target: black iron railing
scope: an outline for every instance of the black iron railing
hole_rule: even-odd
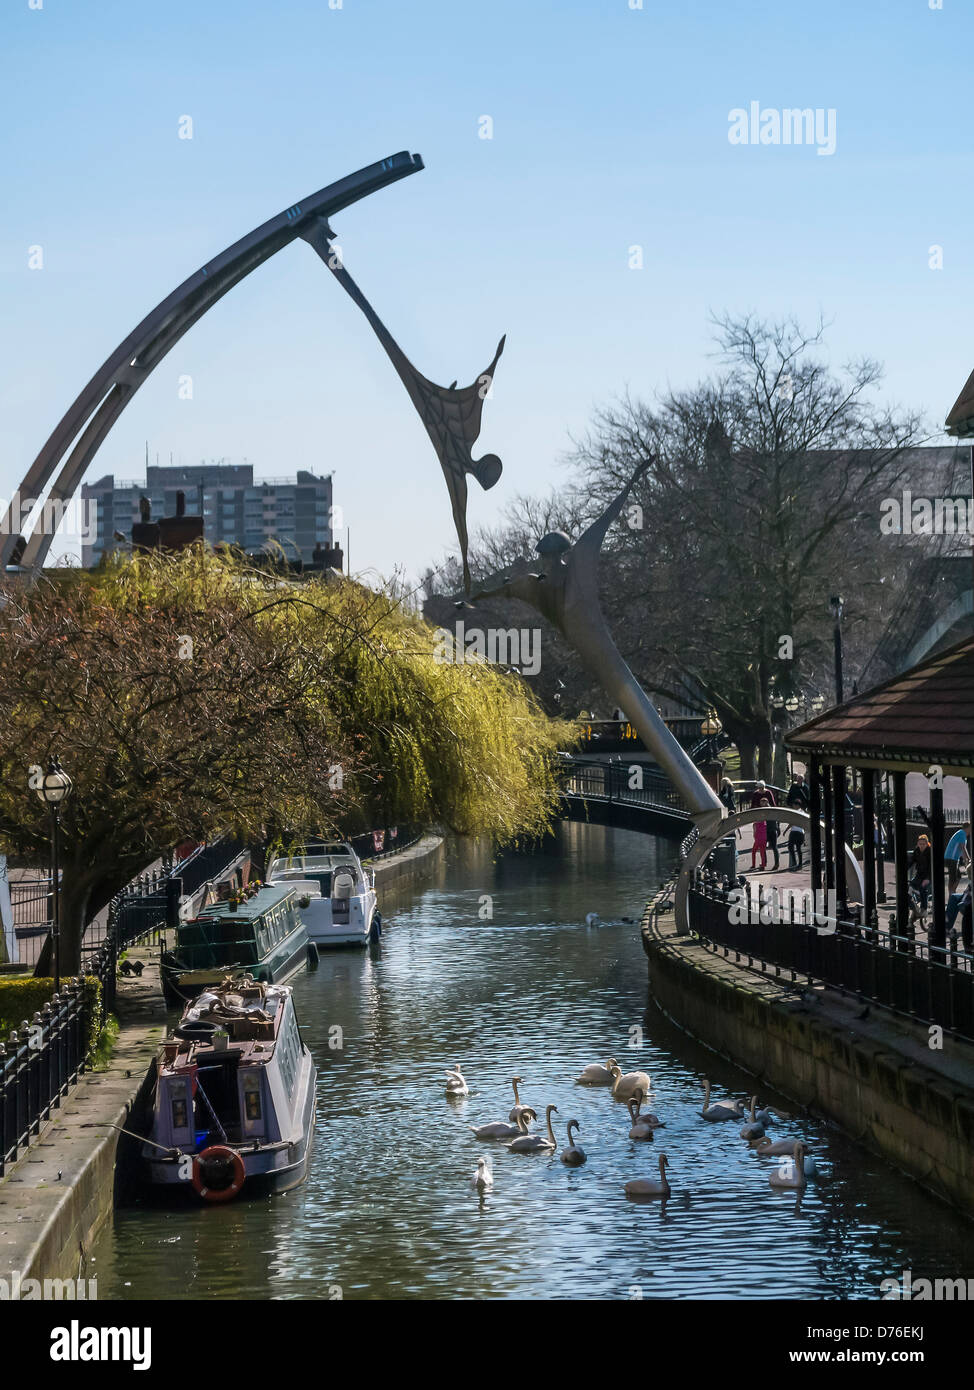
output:
[[[21,1149],[27,1147],[75,1082],[86,1064],[88,1048],[89,1012],[87,997],[80,983],[71,981],[29,1021],[12,1030],[5,1045],[0,1044],[0,1176],[4,1175],[7,1164],[15,1161]]]
[[[166,926],[167,904],[171,904],[180,878],[183,894],[196,891],[239,857],[245,847],[233,839],[225,838],[204,847],[171,868],[164,868],[140,876],[110,904],[107,928],[101,940],[86,939],[82,951],[84,976],[96,978],[101,984],[100,1006],[82,979],[70,979],[44,1007],[12,1030],[5,1044],[0,1041],[0,1176],[37,1134],[89,1064],[95,1021],[104,1021],[115,1009],[118,957],[126,947]],[[100,1007],[100,1020],[93,1018],[93,1010]]]
[[[912,934],[900,935],[882,925],[871,925],[829,916],[825,900],[819,902],[810,894],[773,894],[766,885],[731,885],[708,870],[696,872],[689,894],[690,932],[712,949],[752,969],[790,980],[825,984],[863,1001],[872,1001],[904,1017],[968,1038],[974,1038],[974,958],[958,948],[956,932],[951,932],[945,949],[934,946]]]
[[[565,795],[586,800],[598,800],[613,804],[621,804],[662,810],[689,818],[689,813],[678,793],[664,774],[639,764],[586,761],[566,761],[562,785]]]

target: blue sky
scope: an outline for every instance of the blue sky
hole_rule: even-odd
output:
[[[644,398],[712,371],[709,313],[725,310],[832,318],[831,357],[871,353],[887,364],[886,394],[942,420],[974,362],[967,331],[972,275],[972,148],[969,81],[974,22],[970,0],[807,0],[644,0],[641,11],[625,0],[346,0],[335,10],[324,0],[42,0],[5,1],[0,17],[3,186],[0,281],[5,328],[0,345],[0,495],[9,496],[63,411],[112,349],[156,303],[201,264],[262,221],[342,175],[403,148],[421,153],[427,168],[333,219],[348,267],[419,370],[441,383],[475,379],[504,331],[508,337],[478,448],[500,454],[506,472],[490,495],[471,485],[470,526],[490,521],[516,492],[543,491],[564,477],[563,457],[598,405],[628,389]],[[415,573],[442,560],[454,537],[440,469],[403,389],[360,314],[302,242],[255,271],[183,338],[141,389],[103,445],[88,476],[142,477],[146,439],[152,461],[251,460],[260,476],[330,469],[351,534],[352,568]],[[835,108],[838,140],[831,158],[807,147],[735,146],[728,142],[728,112],[749,106]],[[44,269],[28,269],[28,247],[43,246]],[[193,377],[193,400],[179,400],[178,379]],[[943,270],[927,266],[932,244],[943,246]],[[629,269],[630,246],[642,246],[643,270]],[[193,140],[177,138],[184,115],[192,116]],[[482,116],[493,118],[493,139],[478,138]]]

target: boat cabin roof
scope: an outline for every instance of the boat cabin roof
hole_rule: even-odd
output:
[[[337,842],[318,846],[305,852],[281,856],[272,860],[270,868],[275,869],[280,866],[286,869],[308,867],[318,867],[327,868],[335,861],[349,861],[358,863],[359,859],[351,845],[343,842]]]
[[[220,1048],[213,1046],[212,1036],[198,1039],[169,1038],[163,1046],[161,1070],[176,1074],[192,1066],[218,1058],[228,1060],[232,1057],[238,1064],[266,1064],[272,1058],[291,991],[289,986],[270,985],[247,976],[237,976],[231,981],[202,993],[185,1008],[179,1023],[210,1022],[229,1035],[226,1045]]]
[[[202,922],[216,918],[224,918],[232,915],[235,920],[243,922],[258,918],[294,895],[295,891],[291,885],[277,883],[262,886],[253,897],[239,903],[236,911],[231,914],[230,902],[215,902],[204,907],[193,921]]]

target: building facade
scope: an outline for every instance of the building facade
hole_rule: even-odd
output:
[[[107,551],[127,547],[133,524],[140,521],[140,498],[148,498],[153,519],[175,516],[177,492],[184,492],[186,512],[203,516],[205,539],[211,544],[234,544],[253,554],[276,542],[289,558],[312,562],[316,545],[332,546],[333,496],[331,475],[319,476],[301,469],[294,478],[255,479],[252,465],[203,464],[189,467],[147,466],[145,482],[118,480],[111,474],[81,488],[87,512],[95,511],[96,533],[92,542],[83,545],[83,566],[93,567]]]

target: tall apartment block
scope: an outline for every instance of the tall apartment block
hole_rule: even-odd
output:
[[[82,499],[97,510],[97,533],[93,542],[83,546],[82,564],[87,568],[97,564],[103,554],[128,543],[133,524],[140,521],[140,497],[150,500],[152,519],[176,514],[177,491],[184,492],[186,512],[203,516],[205,539],[214,545],[220,542],[237,545],[252,553],[260,551],[269,541],[279,542],[289,560],[299,557],[310,564],[316,545],[332,546],[332,478],[300,469],[294,478],[254,479],[252,465],[203,464],[195,467],[147,466],[145,482],[117,480],[111,474],[82,487]]]

